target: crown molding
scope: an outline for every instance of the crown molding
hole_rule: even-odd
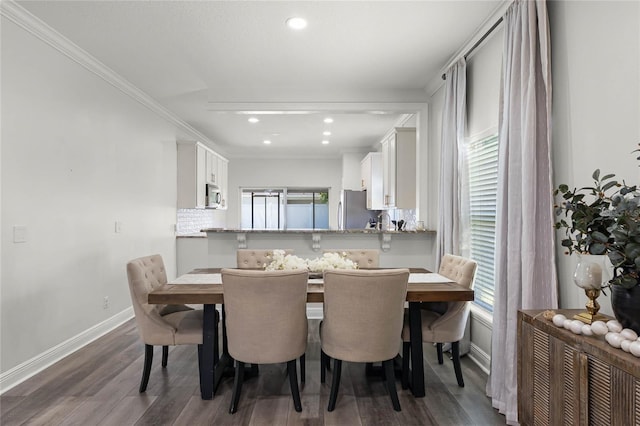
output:
[[[18,4],[13,0],[1,0],[0,5],[0,16],[4,17],[46,43],[86,69],[93,73],[125,94],[149,109],[163,119],[174,125],[191,137],[212,146],[216,146],[214,142],[170,111],[153,98],[74,43]]]

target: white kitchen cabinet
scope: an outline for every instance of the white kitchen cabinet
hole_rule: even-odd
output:
[[[218,156],[218,163],[217,161],[218,173],[219,179],[217,184],[220,190],[221,194],[220,209],[227,209],[228,203],[228,160]]]
[[[206,157],[206,181],[208,184],[217,185],[219,186],[219,156],[212,151],[207,150]]]
[[[204,145],[198,142],[178,142],[177,147],[177,208],[204,208],[206,204],[206,189],[209,184],[218,186],[222,195],[222,200],[220,208],[226,208],[227,176],[227,160],[223,158]]]
[[[361,182],[362,190],[366,190],[366,199],[367,209],[372,210],[381,210],[386,208],[383,202],[384,198],[383,187],[383,173],[382,152],[372,152],[367,154],[361,162]]]
[[[393,208],[412,209],[416,208],[416,128],[396,128],[382,143],[383,183],[383,203],[386,208]]]
[[[206,158],[208,150],[205,146],[199,143],[189,142],[178,142],[177,147],[177,208],[204,208],[206,200]]]

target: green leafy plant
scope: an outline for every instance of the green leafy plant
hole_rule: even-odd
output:
[[[606,254],[614,267],[614,275],[609,284],[631,288],[639,284],[640,258],[640,193],[636,186],[618,182],[613,174],[600,175],[600,169],[593,171],[592,177],[594,182],[592,186],[571,189],[563,183],[554,191],[554,196],[560,196],[561,202],[555,206],[556,215],[561,216],[554,228],[565,231],[565,237],[561,241],[561,245],[567,249],[567,255],[576,252],[586,254],[602,255]]]

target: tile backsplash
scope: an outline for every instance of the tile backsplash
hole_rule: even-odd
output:
[[[224,212],[211,209],[177,209],[176,235],[180,236],[207,235],[200,231],[205,228],[224,227]]]

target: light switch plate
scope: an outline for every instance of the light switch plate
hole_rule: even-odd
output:
[[[116,233],[121,233],[122,231],[122,222],[118,221],[115,222],[114,231]]]
[[[16,243],[22,243],[27,242],[27,227],[25,226],[19,225],[15,225],[13,228],[13,242]]]

